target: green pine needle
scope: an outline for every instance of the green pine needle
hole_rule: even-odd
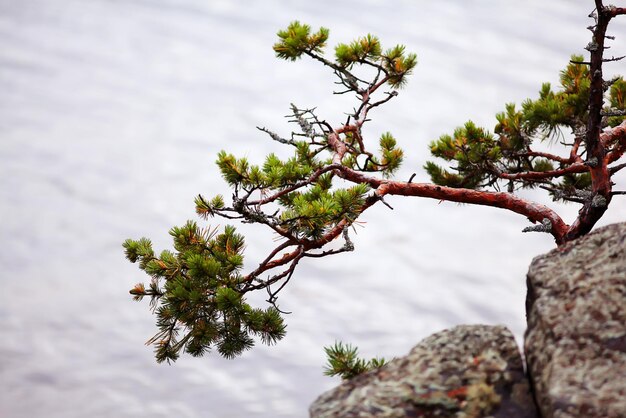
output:
[[[358,349],[348,344],[344,345],[341,341],[336,341],[333,346],[323,347],[327,357],[327,364],[324,369],[324,374],[328,376],[339,376],[344,380],[353,378],[361,374],[381,367],[387,363],[384,358],[373,358],[368,361],[358,357]]]

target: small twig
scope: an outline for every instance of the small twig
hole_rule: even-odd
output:
[[[626,163],[623,163],[609,168],[610,175],[612,175],[624,168],[626,168]]]
[[[527,227],[522,230],[522,232],[543,232],[550,233],[552,230],[552,224],[550,220],[546,218],[544,218],[541,223],[542,224]]]
[[[269,298],[265,301],[271,304],[276,310],[282,314],[288,314],[286,315],[293,313],[290,311],[284,311],[279,308],[276,303],[277,299],[277,298],[276,294],[272,293],[271,290],[270,285],[267,285],[266,290],[269,296]]]
[[[379,200],[386,206],[390,209],[393,210],[395,209],[389,204],[385,201],[383,196],[379,196]]]
[[[528,150],[530,151],[515,153],[512,155],[515,157],[541,157],[561,163],[568,164],[573,162],[572,157],[567,158],[555,155],[550,153],[534,151]]]
[[[333,255],[345,252],[350,252],[354,250],[354,245],[349,237],[348,232],[348,227],[344,228],[342,235],[346,243],[340,249],[332,250],[327,250],[320,253],[303,253],[303,257],[319,258],[324,257],[329,255]]]
[[[619,61],[625,58],[626,58],[626,56],[615,57],[613,56],[614,57],[602,59],[602,62],[610,62]]]
[[[274,276],[266,282],[267,284],[267,290],[270,297],[268,302],[274,304],[277,298],[277,294],[285,287],[292,277],[296,266],[305,253],[302,247],[299,248],[299,253],[292,261],[288,269],[278,275]],[[284,278],[286,278],[277,290],[272,292],[270,289],[270,285]]]
[[[530,171],[518,173],[499,173],[498,176],[503,179],[512,180],[539,180],[563,176],[569,174],[588,172],[588,166],[583,163],[573,163],[573,164],[561,169],[546,171]]]
[[[281,137],[277,134],[269,130],[264,127],[257,127],[257,129],[268,134],[273,140],[278,142],[281,143],[291,145],[296,145],[294,141],[292,140],[288,140]]]
[[[399,93],[395,90],[391,92],[386,92],[387,96],[386,98],[379,101],[373,103],[367,107],[367,111],[371,110],[373,108],[383,104],[387,102],[398,95]]]
[[[608,111],[602,111],[599,113],[603,116],[625,116],[626,114],[626,110],[612,109]]]

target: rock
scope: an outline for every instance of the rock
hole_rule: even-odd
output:
[[[527,317],[528,325],[525,338],[525,353],[537,403],[543,418],[596,417],[611,418],[626,417],[626,222],[603,228],[534,259],[528,273]]]
[[[525,350],[530,380],[542,418],[626,418],[626,222],[603,228],[534,259],[528,272],[527,318],[528,326],[525,338]],[[311,416],[317,418],[346,417],[453,417],[457,418],[486,417],[532,418],[538,416],[523,369],[522,361],[512,335],[504,326],[458,326],[438,333],[422,341],[406,356],[392,361],[384,367],[358,376],[319,397],[310,408]]]
[[[509,330],[502,326],[464,325],[432,335],[414,347],[407,356],[393,360],[381,368],[360,375],[321,395],[310,407],[311,417],[322,418],[340,417],[344,418],[357,417],[454,417],[458,418],[483,417],[531,418],[537,416],[527,380],[524,374],[522,359],[515,341]]]

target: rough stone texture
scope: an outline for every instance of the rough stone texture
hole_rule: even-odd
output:
[[[626,417],[626,222],[602,228],[588,235],[534,259],[528,272],[527,327],[525,342],[525,350],[529,371],[540,411],[544,418],[597,417],[609,418]]]
[[[523,369],[523,363],[513,336],[504,326],[466,325],[437,333],[420,342],[407,356],[395,359],[381,368],[358,376],[321,395],[310,408],[311,417],[321,418],[340,417],[344,418],[357,417],[446,417],[467,418],[474,417],[529,418],[537,416]]]

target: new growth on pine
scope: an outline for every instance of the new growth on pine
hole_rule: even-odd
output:
[[[414,69],[418,58],[400,45],[384,49],[378,37],[368,34],[350,43],[337,45],[331,58],[325,52],[330,30],[323,28],[314,33],[309,26],[296,21],[280,32],[273,48],[278,58],[291,61],[309,57],[337,76],[338,94],[349,94],[355,97],[355,108],[339,124],[318,118],[314,109],[304,109],[291,104],[289,121],[297,128],[286,138],[265,127],[257,128],[271,139],[291,148],[293,155],[284,160],[272,153],[256,163],[223,151],[217,155],[217,167],[233,192],[229,204],[223,196],[195,197],[196,212],[203,219],[218,217],[266,226],[276,234],[279,242],[253,270],[242,273],[244,237],[229,225],[221,232],[190,222],[169,232],[174,241],[174,252],[166,250],[156,256],[149,239],[127,240],[124,244],[127,258],[151,277],[149,284],[137,284],[130,292],[137,301],[147,297],[157,320],[158,333],[147,342],[154,345],[157,361],[175,361],[182,351],[198,357],[213,349],[229,359],[254,346],[255,337],[271,345],[285,336],[284,314],[277,305],[277,296],[292,277],[300,260],[334,255],[355,249],[348,233],[361,214],[376,203],[386,204],[386,195],[414,196],[497,207],[515,212],[535,223],[524,230],[549,232],[558,246],[588,233],[605,212],[613,197],[626,192],[613,189],[612,176],[626,166],[622,158],[626,148],[626,81],[621,77],[603,78],[603,64],[620,58],[604,58],[606,33],[610,19],[626,13],[626,9],[604,5],[598,0],[592,18],[592,40],[587,47],[590,59],[574,54],[561,73],[559,85],[542,84],[538,99],[528,99],[520,105],[508,104],[496,117],[497,122],[492,132],[469,121],[451,133],[429,143],[431,154],[442,162],[427,162],[424,167],[433,183],[417,183],[393,178],[405,155],[390,131],[373,140],[364,136],[363,127],[370,122],[373,111],[393,100]],[[578,217],[569,225],[551,208],[518,196],[517,191],[528,188],[544,189],[555,201],[570,202],[581,206]],[[350,377],[350,365],[360,370],[383,363],[356,360],[356,351],[349,346],[337,345],[327,349],[331,372]],[[247,293],[259,290],[267,293],[268,308],[254,308],[245,301]],[[561,142],[569,153],[545,152],[547,146]],[[341,246],[327,244],[341,239]]]

